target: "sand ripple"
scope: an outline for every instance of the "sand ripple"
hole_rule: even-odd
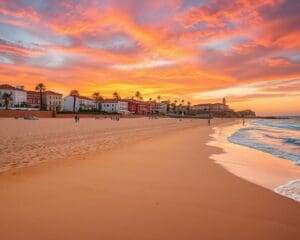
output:
[[[82,119],[79,124],[75,124],[73,119],[42,119],[38,121],[30,121],[10,119],[0,119],[1,126],[0,131],[0,173],[10,169],[33,165],[42,162],[57,159],[63,159],[67,157],[107,150],[111,148],[128,144],[132,144],[136,141],[166,133],[196,126],[200,123],[196,120],[187,120],[179,121],[175,119],[159,119],[149,120],[145,118],[141,119],[121,119],[121,121],[86,119]]]

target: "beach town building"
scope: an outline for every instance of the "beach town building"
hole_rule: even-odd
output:
[[[226,98],[223,98],[222,101],[222,103],[217,103],[199,104],[195,105],[191,107],[191,110],[195,112],[213,112],[218,113],[223,112],[230,111],[230,109],[228,105],[226,103]]]
[[[0,84],[0,107],[2,107],[6,104],[4,104],[4,100],[2,100],[2,97],[4,93],[12,94],[12,99],[9,104],[9,107],[20,107],[27,102],[27,94],[25,90],[24,91],[24,86],[20,86],[14,87],[10,85],[6,84],[2,84],[1,86]]]
[[[153,113],[163,114],[167,114],[167,109],[168,107],[166,103],[154,102],[150,102],[150,112]]]
[[[244,117],[249,118],[257,116],[255,115],[257,114],[253,111],[248,109],[248,110],[237,111],[236,114],[238,117]]]
[[[27,106],[30,107],[35,108],[39,108],[40,106],[40,93],[36,91],[27,91]]]
[[[79,103],[80,109],[83,110],[92,110],[97,109],[97,105],[95,101],[92,99],[88,97],[83,96],[79,96],[78,98],[77,96],[77,100]]]
[[[97,109],[97,104],[93,99],[83,96],[79,96],[77,97],[76,98],[75,107],[75,111],[77,112],[80,110],[92,110]],[[64,98],[64,111],[73,111],[74,103],[74,97],[72,96],[68,96]]]
[[[222,100],[222,103],[213,103],[199,104],[191,106],[189,112],[192,114],[197,114],[195,115],[204,114],[204,115],[208,114],[209,116],[218,117],[233,117],[234,115],[234,111],[230,109],[228,105],[226,104],[226,100],[224,97]]]
[[[42,95],[42,100],[43,108],[48,111],[55,111],[57,112],[62,111],[63,107],[62,94],[51,91],[44,91]]]
[[[128,104],[128,111],[135,114],[146,115],[150,113],[150,102],[146,102],[138,100],[132,99],[126,99],[126,100]]]
[[[105,99],[100,102],[101,107],[101,111],[109,113],[128,113],[128,102],[123,100],[115,99]]]
[[[229,108],[228,106],[223,104],[224,103],[212,103],[214,104],[209,103],[207,104],[198,104],[191,107],[192,110],[200,111],[213,112],[225,112],[223,111],[229,110]]]

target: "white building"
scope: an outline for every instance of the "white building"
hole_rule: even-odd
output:
[[[78,109],[85,110],[90,110],[97,109],[97,103],[92,99],[87,97],[81,96],[77,96],[76,99],[75,106],[75,110],[76,112],[80,110]],[[64,98],[64,111],[73,111],[74,97],[72,96],[68,96]]]
[[[19,107],[23,104],[27,102],[27,94],[23,86],[14,87],[10,85],[4,84],[2,85],[0,85],[0,107],[4,107],[4,101],[2,98],[2,97],[4,93],[8,93],[8,94],[12,93],[12,101],[10,101],[9,106],[10,107]]]
[[[106,99],[101,101],[101,111],[109,113],[127,113],[128,111],[128,103],[129,102],[115,99]]]
[[[42,99],[43,109],[47,110],[48,111],[55,111],[57,112],[62,111],[63,107],[62,94],[51,91],[46,91],[42,93]]]
[[[167,105],[168,104],[164,103],[151,102],[150,105],[150,112],[153,113],[166,114],[167,112]]]

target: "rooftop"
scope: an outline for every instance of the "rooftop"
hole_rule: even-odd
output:
[[[90,98],[85,96],[79,96],[76,98],[81,99],[93,101],[94,100]]]
[[[121,101],[122,102],[126,102],[126,100],[124,99],[104,99],[99,102],[106,103],[104,102],[111,103],[116,103]]]
[[[35,91],[26,91],[28,95],[29,94],[39,94],[39,92]]]
[[[207,106],[216,105],[220,105],[227,106],[227,105],[220,103],[209,103],[205,104],[197,104],[192,106],[194,107],[197,106],[195,107],[200,106]]]
[[[0,84],[0,89],[11,90],[20,91],[24,91],[24,89],[19,88],[11,86],[11,85],[6,84],[2,84],[1,86]]]
[[[49,95],[57,95],[62,96],[62,94],[51,91],[45,91],[44,94]]]

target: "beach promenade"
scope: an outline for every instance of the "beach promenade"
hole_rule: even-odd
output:
[[[7,119],[1,121],[1,145],[0,157],[3,171],[0,175],[0,239],[9,240],[80,240],[84,239],[121,240],[155,240],[244,239],[273,239],[300,239],[300,204],[266,189],[236,177],[209,158],[211,154],[222,153],[221,149],[207,145],[213,126],[229,125],[233,120],[214,120],[211,127],[207,127],[207,120],[143,119],[130,119],[118,121],[85,119],[76,125],[69,119],[48,119],[29,122]],[[11,160],[15,165],[9,166]]]

